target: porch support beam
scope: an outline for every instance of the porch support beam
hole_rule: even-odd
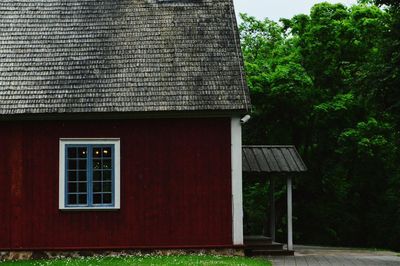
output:
[[[274,177],[272,175],[270,178],[269,198],[270,206],[270,215],[269,219],[270,223],[270,234],[272,241],[275,241],[276,237],[276,223],[275,204],[275,199],[274,195],[275,187]]]
[[[287,220],[288,230],[288,249],[289,251],[293,251],[293,235],[292,216],[292,180],[290,176],[288,176],[287,179],[287,216],[288,222]]]

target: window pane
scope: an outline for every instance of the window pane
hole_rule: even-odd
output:
[[[68,160],[68,169],[71,169],[72,170],[77,168],[77,161],[75,160]]]
[[[79,181],[87,181],[87,172],[85,171],[78,171],[79,179]]]
[[[101,198],[101,194],[94,194],[93,197],[93,204],[101,204],[102,202]]]
[[[66,155],[65,162],[65,172],[66,178],[65,182],[66,204],[72,207],[76,206],[89,207],[97,207],[102,204],[109,205],[114,201],[113,187],[114,183],[113,179],[114,157],[113,144],[76,144],[70,143],[65,146]]]
[[[103,169],[110,169],[112,168],[111,159],[104,159],[103,162],[103,166],[102,164]]]
[[[111,158],[112,154],[112,152],[111,148],[108,147],[103,149],[103,153],[101,154],[103,154],[103,158]]]
[[[79,160],[78,167],[79,165],[79,169],[86,169],[87,163],[87,161],[85,160]]]
[[[101,181],[101,171],[93,171],[93,180],[96,181]]]
[[[111,175],[112,177],[111,172],[110,170],[109,170],[104,170],[103,173],[103,181],[111,181]]]
[[[111,182],[104,182],[103,185],[103,192],[111,192],[112,187]]]
[[[68,171],[68,181],[76,181],[77,179],[77,172],[75,171]]]
[[[76,158],[77,156],[77,149],[75,148],[68,148],[67,151],[68,158]]]
[[[68,204],[73,205],[77,204],[77,195],[73,194],[72,195],[68,195]]]
[[[87,191],[87,183],[79,183],[79,187],[78,185],[79,189],[79,192],[82,193],[86,193]]]
[[[101,159],[99,160],[93,160],[93,169],[101,169],[102,167]]]
[[[87,195],[85,194],[81,194],[78,196],[79,200],[79,204],[85,204],[86,206],[87,202]]]
[[[96,158],[101,158],[101,148],[95,147],[93,149],[93,157]]]
[[[87,148],[78,148],[78,157],[81,158],[87,158]]]
[[[113,158],[113,145],[100,145],[96,146],[81,144],[76,146],[68,145],[66,148],[66,179],[66,191],[67,195],[66,200],[68,205],[77,205],[91,207],[102,204],[110,205],[113,201]]]
[[[93,182],[93,191],[94,193],[99,192],[101,192],[101,182]]]
[[[68,183],[68,193],[76,193],[77,191],[77,183]]]
[[[106,193],[108,194],[103,194],[103,203],[106,204],[111,204],[112,202],[111,198],[112,200],[112,198],[110,193]]]

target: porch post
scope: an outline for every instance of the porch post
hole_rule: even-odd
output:
[[[275,185],[274,178],[272,175],[270,178],[270,184],[269,195],[270,201],[269,199],[270,205],[270,234],[272,241],[275,241],[276,225],[275,205],[274,190]]]
[[[288,222],[287,220],[288,228],[288,250],[291,251],[293,250],[293,237],[292,218],[292,180],[290,176],[288,176],[287,179],[287,216]]]

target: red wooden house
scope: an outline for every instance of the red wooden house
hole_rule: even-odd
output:
[[[35,0],[25,1],[1,0],[0,5],[0,250],[57,250],[90,249],[232,247],[243,245],[241,185],[241,134],[240,117],[249,109],[249,93],[244,83],[242,59],[232,0]]]

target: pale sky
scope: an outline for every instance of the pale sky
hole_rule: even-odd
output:
[[[300,14],[309,14],[310,9],[314,4],[322,2],[338,3],[342,3],[348,6],[350,6],[357,3],[357,0],[291,0],[234,0],[235,5],[235,9],[238,17],[238,13],[246,13],[259,19],[264,19],[266,16],[270,19],[277,21],[281,18],[291,18],[295,15]]]

